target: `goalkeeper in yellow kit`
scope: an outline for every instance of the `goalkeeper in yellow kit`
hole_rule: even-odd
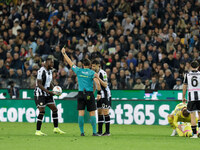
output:
[[[187,110],[187,104],[185,103],[182,103],[178,104],[175,108],[175,109],[172,114],[168,115],[168,121],[172,128],[173,128],[173,132],[172,132],[171,136],[175,136],[178,132],[179,136],[180,136],[187,135],[183,133],[185,132],[184,130],[180,125],[179,127],[178,122],[185,122],[183,123],[187,122],[190,123],[191,121],[191,116],[189,112]],[[198,119],[197,120],[198,122]]]

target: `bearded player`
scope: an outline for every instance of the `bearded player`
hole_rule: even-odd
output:
[[[100,67],[100,62],[97,60],[93,60],[92,63],[92,70],[94,70],[97,74],[98,72],[99,78],[102,80],[99,80],[101,85],[101,98],[98,102],[97,100],[98,117],[98,134],[104,136],[110,136],[110,121],[109,110],[111,106],[111,94],[110,90],[108,86],[107,79],[107,73],[103,70]],[[103,126],[103,123],[105,123],[105,126],[106,130],[104,134],[102,130]]]

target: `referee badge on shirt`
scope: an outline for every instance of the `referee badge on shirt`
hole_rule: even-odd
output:
[[[90,96],[87,96],[87,100],[90,100]]]

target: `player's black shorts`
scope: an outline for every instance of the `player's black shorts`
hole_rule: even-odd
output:
[[[78,104],[77,109],[80,110],[85,110],[86,105],[87,107],[87,111],[95,111],[96,109],[95,98],[93,92],[84,92],[84,93],[80,91],[79,91],[78,95],[78,99],[76,100],[78,100]]]
[[[53,97],[54,96],[34,96],[35,102],[37,107],[44,107],[49,104],[55,104]]]
[[[111,97],[109,98],[102,98],[98,101],[97,102],[97,108],[100,109],[110,109],[111,105]]]
[[[195,111],[200,111],[200,101],[189,101],[187,105],[187,106],[188,111],[192,111],[190,112]]]

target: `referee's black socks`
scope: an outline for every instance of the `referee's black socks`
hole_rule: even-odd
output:
[[[58,115],[57,110],[55,111],[53,111],[52,115],[54,126],[56,129],[58,126]]]
[[[107,115],[103,117],[105,117],[105,123],[106,129],[106,133],[110,133],[110,117],[111,116]]]
[[[191,126],[193,133],[193,134],[197,134],[197,129],[196,131],[197,126]]]
[[[41,128],[43,117],[45,113],[46,112],[40,112],[37,118],[37,130],[39,131]]]
[[[100,133],[102,133],[102,129],[104,121],[103,115],[98,115],[98,133],[102,134]]]

